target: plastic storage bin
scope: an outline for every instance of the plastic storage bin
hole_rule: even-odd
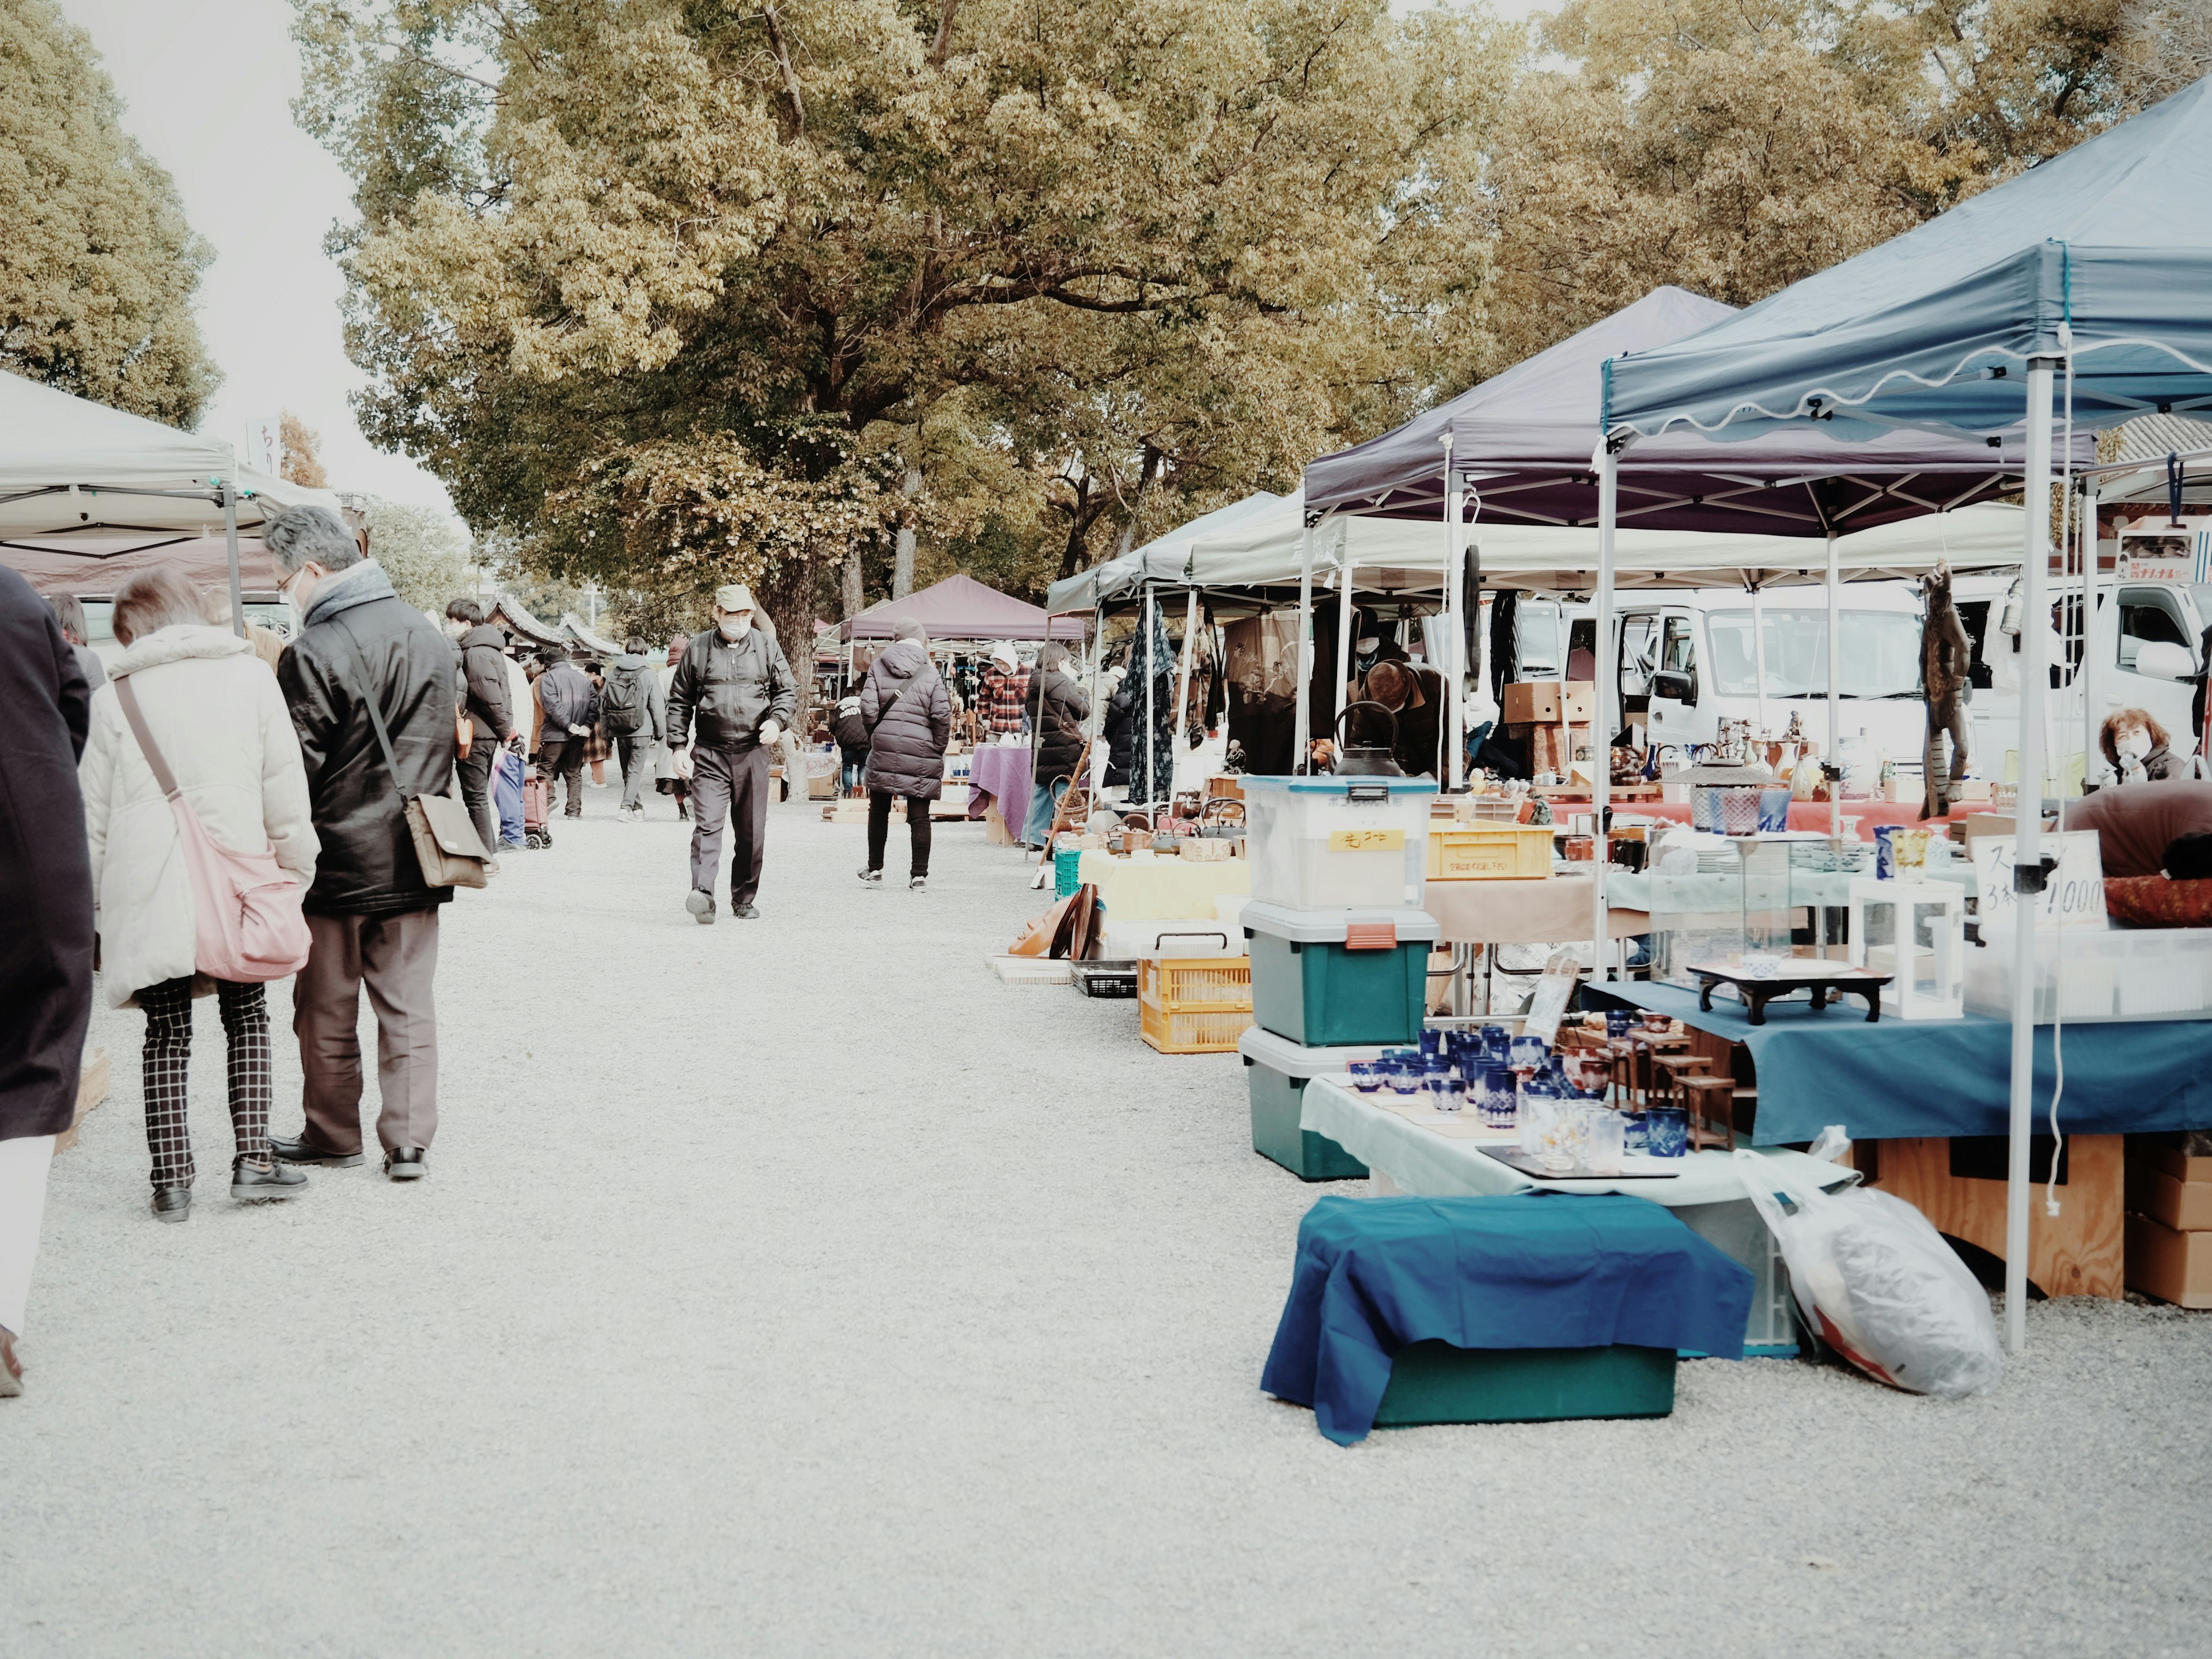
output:
[[[1583,1348],[1465,1349],[1428,1340],[1402,1347],[1394,1358],[1390,1381],[1376,1414],[1377,1427],[1455,1423],[1508,1422],[1666,1416],[1674,1409],[1676,1354],[1674,1350],[1619,1345]]]
[[[1299,910],[1254,900],[1241,915],[1250,957],[1254,1018],[1258,1025],[1303,1047],[1417,1042],[1425,1006],[1427,957],[1440,932],[1437,920],[1422,910],[1399,908]]]
[[[2037,935],[2033,1019],[2040,1024],[2058,1018],[2082,1022],[2212,1018],[2212,929],[2042,930]],[[1984,926],[1981,945],[1966,947],[1965,1004],[1970,1012],[2002,1018],[2010,1016],[2014,959],[2014,938],[2008,927]]]
[[[1437,789],[1431,780],[1381,777],[1291,777],[1255,775],[1245,778],[1248,817],[1246,855],[1251,865],[1251,891],[1254,901],[1304,909],[1419,906],[1427,868],[1430,804]]]
[[[1157,1050],[1171,1054],[1236,1052],[1239,1037],[1253,1024],[1253,996],[1250,965],[1246,960],[1224,957],[1190,959],[1145,957],[1139,959],[1140,1037]]]
[[[1552,876],[1554,825],[1476,824],[1440,826],[1430,832],[1426,877],[1433,880],[1540,878]]]
[[[1378,1058],[1383,1045],[1307,1048],[1255,1026],[1243,1033],[1237,1045],[1247,1074],[1253,1149],[1307,1182],[1366,1178],[1366,1166],[1328,1137],[1303,1128],[1300,1117],[1306,1085],[1316,1075],[1331,1075],[1342,1081],[1348,1061]]]

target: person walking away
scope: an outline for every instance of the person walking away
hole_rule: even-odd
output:
[[[665,665],[656,672],[659,691],[663,738],[655,758],[655,790],[670,797],[675,803],[679,822],[690,818],[688,804],[689,783],[676,775],[673,750],[667,740],[665,712],[667,694],[676,672],[690,643],[689,635],[673,635],[666,652]]]
[[[565,817],[580,818],[583,809],[582,769],[588,749],[595,690],[589,678],[559,647],[546,647],[538,654],[544,668],[535,688],[545,716],[540,742],[540,774],[557,788],[562,781],[566,784]]]
[[[944,757],[951,732],[951,697],[928,656],[927,639],[920,623],[908,620],[896,624],[894,641],[872,665],[860,692],[861,712],[870,735],[865,779],[869,793],[866,866],[858,873],[864,883],[880,885],[893,800],[904,799],[911,846],[910,890],[926,890],[931,846],[930,803],[942,794]]]
[[[763,870],[771,750],[795,710],[798,686],[774,633],[756,622],[752,594],[744,584],[729,584],[717,590],[713,608],[714,625],[690,640],[672,679],[667,699],[666,727],[676,775],[690,783],[694,825],[687,908],[702,925],[712,924],[725,816],[732,827],[731,905],[734,916],[757,920],[756,899]]]
[[[1028,707],[1034,738],[1032,766],[1033,789],[1024,831],[1025,844],[1040,848],[1048,842],[1058,802],[1069,787],[1085,747],[1083,724],[1090,717],[1090,700],[1068,673],[1066,648],[1048,641],[1041,649]]]
[[[863,794],[862,781],[871,740],[868,726],[862,711],[860,686],[854,686],[835,705],[830,723],[831,736],[839,746],[841,763],[841,792],[847,797]]]
[[[582,668],[593,690],[585,749],[592,787],[605,787],[605,763],[613,753],[611,733],[605,728],[603,696],[605,665],[596,659],[585,662]]]
[[[15,1346],[22,1334],[55,1136],[74,1124],[84,1043],[90,1015],[94,951],[94,893],[77,767],[88,735],[89,693],[82,661],[56,617],[19,574],[0,566],[0,1398],[21,1393],[23,1369]]]
[[[456,754],[450,645],[422,614],[398,598],[387,577],[326,508],[297,505],[280,511],[264,529],[264,543],[302,623],[277,672],[301,748],[320,856],[304,905],[313,947],[295,985],[295,1026],[304,1076],[304,1127],[295,1138],[272,1137],[272,1151],[283,1162],[350,1167],[362,1162],[363,1081],[358,1028],[363,987],[377,1014],[380,1106],[376,1125],[386,1175],[397,1181],[422,1176],[437,1126],[438,1048],[434,994],[441,911],[453,889],[426,884],[405,816],[408,798],[446,792]]]
[[[1021,734],[1030,678],[1022,668],[1013,646],[1005,641],[993,646],[989,666],[982,674],[980,695],[982,728],[988,738]]]
[[[45,599],[75,654],[90,691],[96,691],[107,678],[102,660],[88,644],[88,623],[82,603],[76,596],[68,594],[47,594]]]
[[[617,817],[623,821],[642,821],[645,812],[641,796],[654,750],[665,728],[665,702],[658,676],[644,655],[647,647],[643,637],[634,635],[626,640],[625,651],[608,666],[601,692],[604,723],[607,734],[617,746],[623,788]]]
[[[460,692],[460,711],[471,727],[470,751],[459,758],[456,769],[463,799],[488,854],[501,844],[490,795],[494,771],[515,736],[515,715],[507,671],[507,636],[502,629],[487,622],[477,601],[464,598],[453,600],[447,608],[447,633],[454,641]]]
[[[213,841],[227,849],[272,852],[279,866],[303,888],[313,881],[319,849],[299,740],[278,685],[246,639],[205,621],[201,592],[173,569],[158,568],[128,579],[114,596],[113,633],[124,649],[109,684],[93,697],[90,734],[80,769],[108,1004],[143,1011],[143,1079],[154,1216],[177,1224],[189,1218],[196,1172],[188,1127],[186,1094],[197,996],[216,995],[228,1044],[228,1103],[234,1144],[231,1196],[242,1203],[291,1198],[306,1186],[306,1176],[273,1161],[268,1133],[274,1076],[264,984],[214,980],[199,969],[198,903],[171,796],[187,804]]]

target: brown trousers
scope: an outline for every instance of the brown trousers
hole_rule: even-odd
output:
[[[363,1149],[361,1109],[363,1084],[359,1027],[360,995],[364,985],[378,1019],[379,1141],[382,1148],[429,1147],[436,1129],[437,1049],[433,989],[438,945],[439,908],[432,908],[373,916],[308,915],[312,954],[295,981],[295,1027],[305,1078],[303,1101],[309,1139],[326,1152],[350,1156]]]

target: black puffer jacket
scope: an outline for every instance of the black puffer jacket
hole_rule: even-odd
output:
[[[507,645],[507,635],[497,626],[487,623],[471,629],[457,644],[466,710],[471,717],[474,742],[505,742],[515,729],[505,653]]]
[[[1091,714],[1087,696],[1069,675],[1057,669],[1033,674],[1027,703],[1036,750],[1032,775],[1040,783],[1072,776],[1085,748],[1082,723]]]
[[[1108,750],[1108,765],[1104,782],[1109,787],[1127,787],[1133,761],[1136,717],[1133,698],[1120,688],[1109,696],[1102,731]]]
[[[304,907],[310,913],[375,915],[418,909],[450,901],[453,889],[425,885],[405,819],[403,794],[450,793],[456,745],[451,645],[419,611],[398,599],[381,569],[366,562],[326,578],[279,665],[278,676],[301,746],[320,854]],[[400,775],[396,783],[385,761],[362,697],[364,669],[385,719]]]
[[[911,799],[938,799],[942,792],[943,759],[951,732],[951,698],[920,643],[900,640],[884,652],[871,667],[860,694],[861,711],[871,733],[865,780],[866,789]]]

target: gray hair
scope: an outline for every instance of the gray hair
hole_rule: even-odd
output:
[[[312,561],[333,573],[353,566],[363,557],[357,539],[338,517],[325,508],[307,504],[284,507],[265,524],[263,533],[264,543],[273,560],[289,576]]]
[[[66,593],[49,593],[45,596],[46,602],[53,613],[58,624],[73,645],[83,645],[88,643],[88,623],[82,605],[76,595]]]
[[[1057,671],[1065,669],[1067,660],[1067,653],[1064,647],[1056,642],[1047,641],[1040,649],[1037,663],[1040,671]]]
[[[894,629],[894,641],[912,641],[921,644],[927,649],[927,639],[925,629],[920,622],[909,617],[896,623]]]

